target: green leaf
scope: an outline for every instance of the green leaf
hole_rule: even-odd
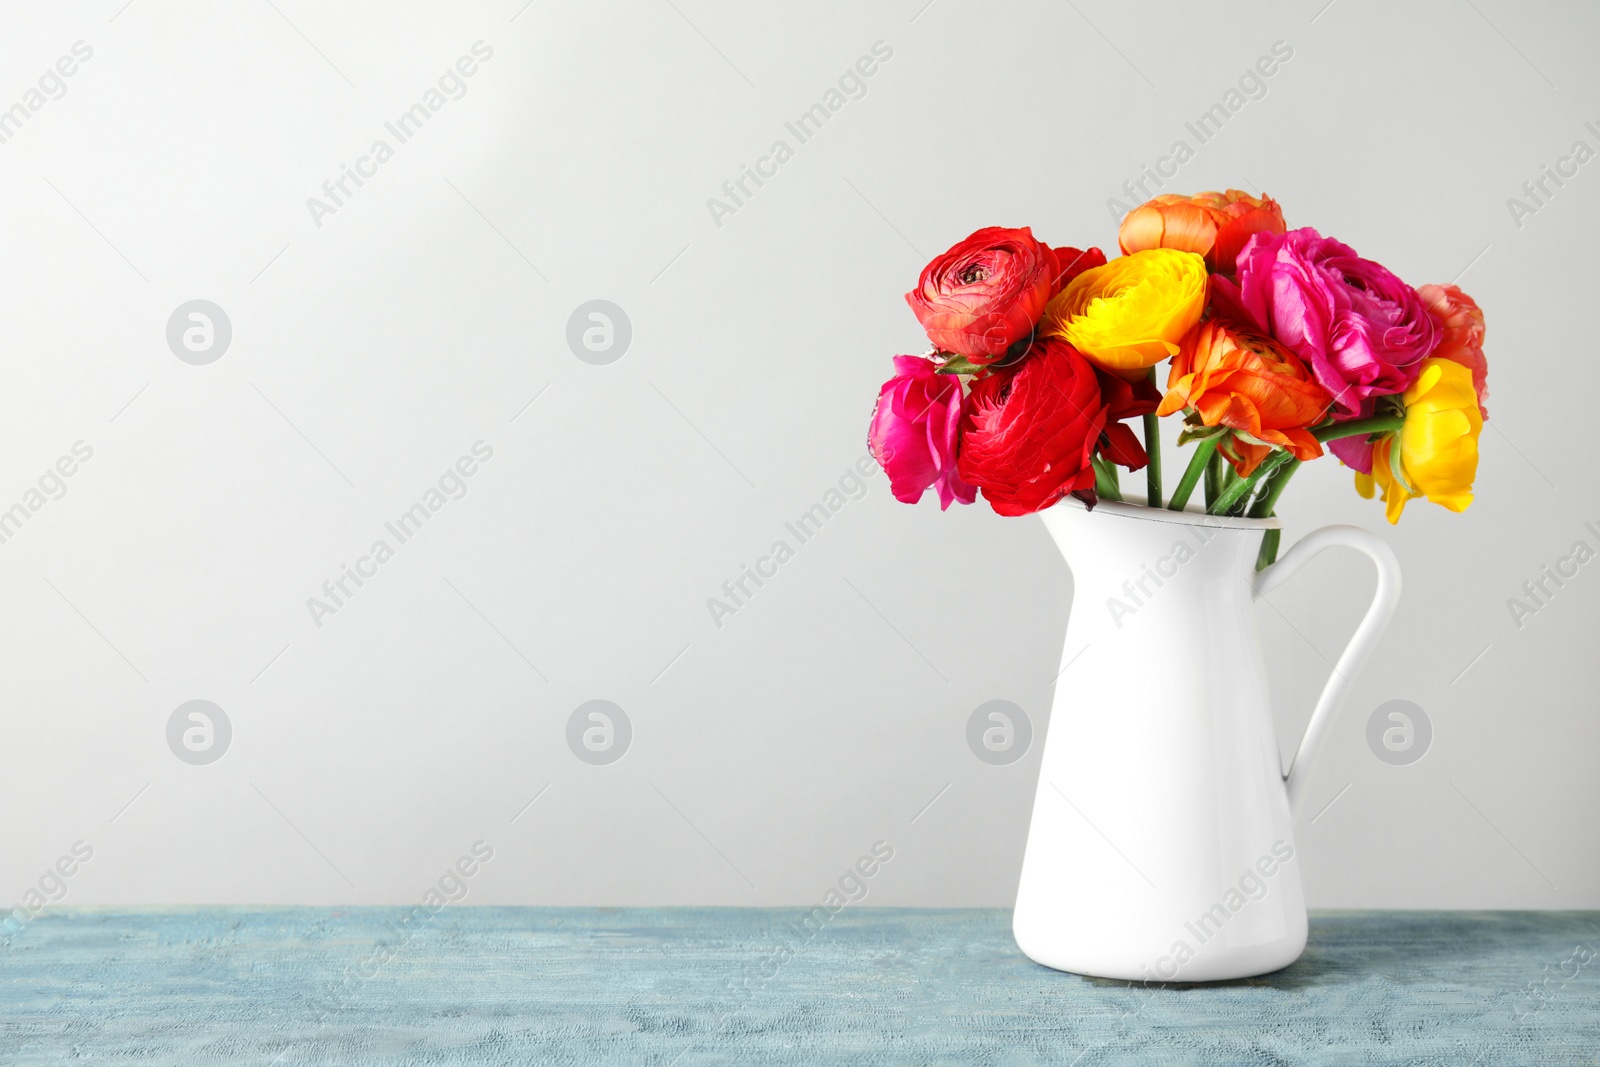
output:
[[[1180,446],[1185,445],[1192,441],[1204,441],[1228,433],[1230,428],[1221,425],[1215,426],[1193,425],[1186,424],[1185,429],[1180,432],[1177,442]]]
[[[973,363],[964,356],[956,354],[950,354],[944,363],[937,368],[937,373],[950,374],[978,374],[985,370],[984,366]]]
[[[1390,469],[1393,479],[1405,489],[1407,493],[1414,497],[1422,495],[1406,476],[1404,471],[1398,437],[1389,444],[1388,457]]]

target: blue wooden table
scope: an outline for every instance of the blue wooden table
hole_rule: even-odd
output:
[[[43,912],[0,945],[0,1064],[651,1064],[819,1065],[881,1063],[972,1065],[1221,1064],[1600,1064],[1600,913],[1351,912],[1314,914],[1307,955],[1285,971],[1248,981],[1181,988],[1092,980],[1039,968],[1015,949],[1006,911],[847,908],[823,922],[798,909],[629,909],[451,908],[68,910]]]

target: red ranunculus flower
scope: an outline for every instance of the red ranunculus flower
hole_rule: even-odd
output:
[[[995,512],[1009,516],[1027,514],[1048,507],[1070,492],[1095,504],[1095,474],[1091,462],[1107,422],[1094,367],[1074,348],[1061,339],[1040,340],[1015,368],[995,371],[973,382],[962,418],[958,470],[962,481],[979,487]]]
[[[1106,414],[1106,425],[1099,443],[1098,453],[1110,461],[1131,471],[1138,471],[1148,464],[1148,456],[1140,440],[1122,420],[1154,413],[1162,401],[1162,394],[1149,375],[1134,382],[1097,367],[1096,373]]]
[[[1078,273],[1105,262],[1100,250],[1052,249],[1034,238],[1029,228],[1014,229],[991,227],[979,230],[928,264],[923,270],[917,288],[905,298],[933,344],[940,350],[960,354],[976,365],[987,365],[1001,360],[1015,343],[1030,339],[1048,301]]]
[[[1059,247],[1051,250],[1055,260],[1054,279],[1051,297],[1055,296],[1080,274],[1090,269],[1105,265],[1106,257],[1099,248],[1093,247],[1083,250],[1070,247]]]

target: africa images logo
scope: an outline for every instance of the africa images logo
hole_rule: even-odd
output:
[[[1269,894],[1272,879],[1294,859],[1295,851],[1292,845],[1280,838],[1271,845],[1270,854],[1264,854],[1240,875],[1235,885],[1230,885],[1219,900],[1193,919],[1184,923],[1185,931],[1195,939],[1193,947],[1184,936],[1175,940],[1168,953],[1149,965],[1141,966],[1150,981],[1171,981],[1177,979],[1184,965],[1196,957],[1199,949],[1222,934],[1232,917]]]
[[[324,217],[336,214],[369,181],[378,175],[380,167],[394,158],[398,147],[404,145],[419,133],[427,122],[450,102],[462,99],[468,92],[467,80],[475,75],[494,55],[494,49],[481,39],[471,45],[470,55],[462,55],[422,95],[420,99],[384,126],[394,143],[382,137],[375,139],[366,153],[356,158],[354,165],[341,164],[339,175],[323,182],[322,197],[307,197],[306,206],[317,229],[322,229]]]
[[[321,590],[323,596],[308,596],[306,604],[311,620],[319,630],[327,617],[337,614],[367,582],[378,575],[381,567],[395,557],[398,548],[413,539],[430,519],[452,501],[459,501],[469,493],[470,480],[494,455],[493,447],[480,439],[471,446],[469,455],[463,454],[439,476],[436,487],[429,487],[418,501],[402,512],[395,520],[384,523],[384,529],[394,542],[385,537],[375,539],[366,553],[355,560],[354,565],[342,564],[336,577],[324,581]]]

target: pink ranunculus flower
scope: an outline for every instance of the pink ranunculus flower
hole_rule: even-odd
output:
[[[892,494],[901,502],[916,503],[929,486],[936,487],[943,510],[955,499],[966,505],[974,502],[976,489],[962,481],[957,473],[957,454],[963,391],[958,376],[938,374],[934,363],[926,358],[902,355],[893,357],[897,374],[882,386],[869,428],[868,448],[889,477]]]
[[[1418,295],[1433,314],[1441,327],[1441,340],[1432,355],[1453,361],[1470,370],[1482,417],[1487,421],[1488,415],[1484,402],[1487,398],[1487,361],[1483,350],[1485,324],[1483,312],[1473,299],[1455,286],[1424,285],[1418,288]]]
[[[1336,456],[1344,465],[1363,474],[1371,475],[1374,446],[1366,435],[1341,438],[1326,443],[1327,450]]]
[[[1359,257],[1351,248],[1308,227],[1282,234],[1256,233],[1241,251],[1237,263],[1237,284],[1221,276],[1212,279],[1219,309],[1245,316],[1309,364],[1318,382],[1333,396],[1338,415],[1355,418],[1370,410],[1370,399],[1404,392],[1417,377],[1422,362],[1438,346],[1441,330],[1416,291],[1378,263]]]
[[[1485,334],[1484,316],[1476,302],[1454,285],[1425,285],[1418,288],[1418,295],[1434,317],[1440,329],[1440,340],[1432,355],[1461,365],[1470,371],[1481,417],[1487,421],[1488,415],[1484,402],[1487,396],[1487,360],[1482,348]],[[1328,447],[1344,464],[1364,474],[1371,474],[1373,445],[1366,437],[1349,437],[1330,442]]]

